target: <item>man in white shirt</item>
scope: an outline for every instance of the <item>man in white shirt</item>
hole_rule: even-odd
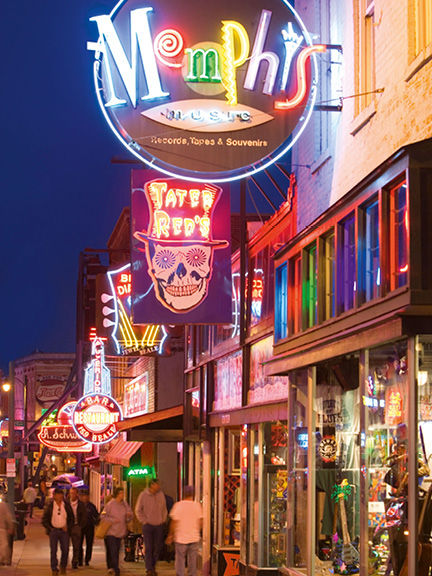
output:
[[[55,488],[53,494],[53,499],[46,506],[42,519],[42,525],[44,526],[49,537],[50,545],[50,557],[52,576],[58,576],[59,573],[58,568],[57,549],[59,543],[61,548],[60,570],[60,574],[66,574],[66,570],[69,546],[69,536],[74,524],[74,515],[69,503],[64,501],[63,491],[59,488]]]
[[[27,506],[30,518],[32,518],[33,508],[37,495],[37,492],[35,488],[34,488],[31,480],[29,480],[27,486],[27,487],[24,491],[23,496],[23,500]]]
[[[187,556],[189,576],[196,576],[197,572],[197,560],[203,516],[201,504],[194,501],[194,488],[191,486],[185,486],[183,500],[175,503],[170,513],[171,522],[168,536],[166,541],[169,545],[174,539],[175,545],[175,562],[176,576],[184,576],[185,568],[185,560]]]

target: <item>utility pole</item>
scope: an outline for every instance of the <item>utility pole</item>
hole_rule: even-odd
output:
[[[9,363],[9,378],[10,388],[8,394],[8,411],[9,415],[8,424],[8,460],[13,459],[15,463],[15,382],[15,362],[13,361]],[[16,463],[13,469],[15,469],[15,473],[13,477],[8,475],[7,479],[8,485],[8,501],[12,514],[14,515],[15,486],[16,470]]]

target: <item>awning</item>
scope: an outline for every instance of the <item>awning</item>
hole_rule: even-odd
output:
[[[178,442],[183,440],[183,423],[184,405],[179,405],[170,408],[134,417],[128,418],[119,423],[118,428],[128,432],[128,440],[132,441],[149,442]]]
[[[107,453],[100,457],[100,459],[106,462],[113,464],[121,465],[127,467],[129,466],[130,459],[137,451],[142,446],[142,442],[130,441],[124,440],[123,438],[119,438],[116,443],[111,446]]]

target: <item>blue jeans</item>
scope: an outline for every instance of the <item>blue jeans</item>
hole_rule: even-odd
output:
[[[119,576],[120,572],[119,565],[119,559],[121,543],[122,539],[108,534],[105,538],[107,557],[107,568],[113,570],[116,576]]]
[[[69,533],[61,529],[54,528],[49,532],[50,551],[50,555],[51,571],[58,571],[58,563],[57,554],[58,542],[60,545],[61,554],[60,565],[61,569],[65,569],[67,565],[69,546]]]
[[[143,524],[143,534],[145,549],[145,562],[146,570],[153,571],[159,558],[163,545],[163,536],[164,526],[163,524],[159,525]]]
[[[185,568],[185,561],[187,556],[188,568],[188,572],[189,576],[196,576],[197,572],[197,559],[199,547],[199,542],[195,542],[187,544],[176,543],[175,544],[175,564],[176,576],[184,576]]]

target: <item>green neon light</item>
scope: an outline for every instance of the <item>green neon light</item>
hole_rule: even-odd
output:
[[[215,48],[210,48],[206,50],[202,48],[197,48],[195,49],[189,48],[185,50],[188,58],[188,74],[185,78],[186,81],[191,82],[221,82],[222,79],[220,73],[219,54]]]
[[[138,468],[132,468],[128,469],[127,476],[130,477],[135,477],[152,476],[153,474],[153,468],[151,467],[142,467]]]

